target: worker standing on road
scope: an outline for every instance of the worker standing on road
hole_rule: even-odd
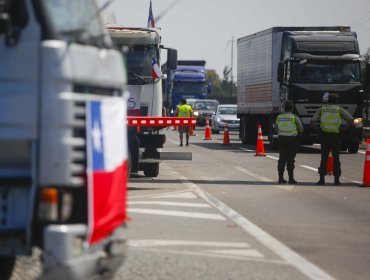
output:
[[[321,107],[316,113],[311,120],[311,124],[313,125],[320,122],[321,136],[321,160],[319,169],[320,179],[318,182],[319,185],[325,185],[325,175],[327,174],[327,170],[326,165],[330,150],[332,152],[333,160],[334,178],[335,176],[334,185],[340,185],[339,179],[341,175],[341,165],[339,157],[340,145],[340,139],[339,135],[341,130],[340,128],[341,124],[341,120],[343,119],[347,122],[347,126],[344,130],[353,124],[354,118],[343,108],[335,104],[338,102],[339,96],[334,93],[328,95],[328,104]]]
[[[176,109],[176,117],[191,117],[193,116],[193,112],[192,107],[186,104],[186,99],[182,98],[184,99],[181,99],[181,103]],[[190,145],[189,144],[189,136],[190,128],[187,126],[180,126],[179,128],[180,146],[183,146],[183,137],[184,131],[186,134],[186,146]]]
[[[293,105],[292,101],[288,100],[284,103],[285,111],[278,115],[276,122],[276,126],[278,133],[278,148],[279,152],[278,169],[279,180],[278,181],[279,184],[288,183],[284,178],[285,165],[288,172],[289,180],[289,184],[297,184],[294,178],[295,158],[297,152],[298,144],[298,138],[297,140],[298,132],[303,134],[303,127],[301,121],[298,116],[292,113],[293,109]]]

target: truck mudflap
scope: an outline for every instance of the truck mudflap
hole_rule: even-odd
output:
[[[45,240],[44,244],[43,267],[43,273],[38,280],[67,280],[91,279],[94,277],[101,277],[98,279],[109,279],[113,277],[116,271],[123,263],[127,250],[126,242],[123,236],[122,227],[115,230],[110,237],[97,245],[89,246],[85,246],[85,239],[87,231],[87,226],[82,224],[75,225],[51,225],[45,228],[44,234]]]

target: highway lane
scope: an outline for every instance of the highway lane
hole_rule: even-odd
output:
[[[296,179],[301,183],[294,186],[277,184],[276,160],[279,155],[265,146],[268,157],[254,157],[254,147],[241,145],[235,133],[231,134],[232,146],[221,146],[222,134],[213,137],[212,141],[203,141],[204,131],[197,130],[197,136],[191,137],[191,146],[178,148],[177,132],[168,130],[165,151],[193,151],[193,161],[168,161],[162,164],[160,177],[151,179],[138,175],[130,181],[129,208],[132,218],[127,234],[129,241],[129,256],[116,279],[334,279],[366,279],[370,273],[370,226],[368,222],[370,217],[370,189],[358,188],[354,182],[362,179],[364,154],[352,155],[342,154],[343,171],[342,186],[332,186],[330,177],[326,186],[317,186],[318,175],[316,170],[320,157],[318,147],[303,148],[297,158]]]

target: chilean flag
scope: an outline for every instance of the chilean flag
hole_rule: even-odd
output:
[[[148,28],[155,28],[155,20],[153,15],[152,6],[152,2],[150,1],[149,13],[147,25]]]
[[[152,78],[154,81],[163,76],[163,74],[156,60],[154,59],[156,58],[152,58]]]
[[[91,244],[98,242],[110,234],[126,220],[127,173],[128,163],[126,115],[127,107],[126,101],[122,98],[118,97],[110,97],[109,99],[98,101],[92,101],[87,104],[86,138],[87,140],[87,158],[88,214],[88,232],[87,241]]]

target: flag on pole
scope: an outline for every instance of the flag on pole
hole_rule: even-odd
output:
[[[86,129],[87,149],[88,215],[88,232],[87,241],[91,244],[98,242],[110,234],[126,220],[127,171],[128,165],[127,138],[126,115],[127,105],[125,100],[119,97],[113,98],[99,101],[92,101],[87,104],[87,114]]]
[[[155,20],[153,15],[152,6],[152,2],[150,1],[149,13],[147,25],[148,28],[155,28]]]
[[[154,59],[156,58],[152,58],[152,77],[154,81],[163,76],[163,74],[156,60]]]

